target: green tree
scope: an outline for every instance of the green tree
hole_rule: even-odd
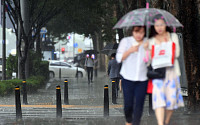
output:
[[[85,34],[83,35],[88,36],[90,35],[93,40],[93,43],[94,49],[99,51],[103,49],[103,42],[113,42],[115,39],[115,33],[113,29],[112,31],[112,28],[116,22],[116,18],[114,16],[114,0],[95,0],[97,1],[89,0],[76,0],[72,1],[69,1],[68,5],[65,8],[59,15],[48,23],[47,27],[49,31],[53,36],[61,38],[61,39],[66,37],[68,33],[74,32],[80,34]],[[101,59],[100,57],[100,63],[98,64],[104,64],[103,61],[103,55]]]
[[[24,10],[28,11],[26,16],[25,14],[25,18],[27,18],[27,21],[22,18],[22,12],[21,8],[23,7],[21,2],[25,2],[24,1],[20,0],[19,1],[13,0],[6,0],[7,7],[9,18],[11,19],[14,29],[15,29],[17,38],[19,37],[18,45],[17,46],[19,63],[20,63],[20,70],[19,68],[20,74],[20,78],[25,78],[29,76],[27,75],[26,77],[25,72],[26,70],[28,75],[29,69],[30,68],[25,67],[25,63],[27,62],[27,57],[29,57],[29,50],[32,49],[35,41],[38,37],[40,33],[41,28],[51,19],[56,15],[62,10],[64,6],[64,2],[61,0],[42,0],[44,1],[38,0],[30,0],[26,1],[27,2],[24,6],[29,9]],[[34,32],[35,32],[34,36],[32,36],[33,31]],[[18,31],[19,27],[20,29],[20,34]],[[25,22],[28,22],[28,25],[25,24]]]
[[[12,55],[9,55],[8,59],[7,57],[6,66],[7,72],[6,73],[8,78],[12,78],[12,73],[15,72],[16,73],[18,71],[17,66],[18,61],[17,63],[17,57]]]

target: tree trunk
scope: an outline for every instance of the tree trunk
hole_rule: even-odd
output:
[[[97,60],[97,62],[95,64],[95,68],[94,73],[96,78],[98,76],[98,72],[99,62],[99,57],[97,53],[95,56]],[[90,36],[92,37],[93,45],[94,50],[98,51],[97,48],[97,43],[96,36],[97,35],[93,34]]]
[[[20,47],[19,43],[21,43],[21,36],[20,25],[20,21],[18,21],[18,30],[17,43],[17,47],[16,45],[17,50],[18,62],[18,79],[21,79],[22,78],[21,69],[22,69],[20,63],[21,65],[20,60]]]
[[[40,39],[40,35],[38,35],[36,41],[36,53],[41,54],[41,46],[40,43],[41,45]]]
[[[103,47],[102,37],[102,33],[101,32],[97,32],[95,33],[96,35],[97,40],[97,44],[98,48],[97,46],[99,53],[99,68],[101,71],[105,71],[105,66],[106,68],[105,63],[105,55],[101,53],[101,50],[103,50],[104,45]]]
[[[97,46],[96,35],[94,33],[92,36],[93,46],[94,50],[97,50]]]
[[[197,1],[195,0],[181,0],[179,1],[180,7],[180,11],[179,16],[181,21],[184,26],[183,34],[185,55],[186,70],[188,82],[188,106],[191,107],[192,110],[196,110],[197,101],[199,100],[200,80],[200,71],[198,70],[200,66],[199,49],[199,38],[197,37],[199,33],[198,11]]]
[[[21,34],[24,35],[28,38],[29,37],[31,36],[28,36],[28,32],[30,31],[30,25],[29,12],[30,8],[29,10],[29,2],[26,0],[21,0],[21,7],[22,19],[24,23],[23,26],[24,26],[25,34]],[[29,65],[30,61],[29,58],[30,60],[29,55],[30,55],[29,53],[29,49],[27,52],[27,58],[24,59],[26,59],[25,64],[25,74],[26,78],[28,78],[30,74]],[[27,44],[30,42],[28,41],[22,41],[25,42]],[[30,45],[26,46],[25,47],[30,47],[28,46]],[[25,51],[26,48],[23,50]],[[26,39],[29,40],[31,39]]]
[[[18,57],[18,65],[20,68],[18,70],[18,78],[21,79],[26,79],[25,72],[25,61],[22,57]]]
[[[25,63],[25,75],[26,79],[29,78],[30,74],[30,61],[31,57],[30,56],[30,52],[28,50],[27,55],[27,57]]]

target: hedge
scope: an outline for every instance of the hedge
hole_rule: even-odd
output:
[[[31,76],[44,76],[46,80],[49,79],[49,62],[47,61],[42,61],[40,56],[36,53],[32,52],[30,52],[30,56],[31,60],[29,66],[30,77]],[[7,72],[6,72],[7,74],[7,78],[12,78],[12,74],[13,72],[17,73],[18,71],[18,60],[17,62],[18,58],[15,56],[9,55],[9,58],[8,56],[6,63],[7,61],[6,66]]]
[[[18,79],[14,79],[10,80],[0,81],[0,95],[3,96],[14,93],[14,90],[15,86],[19,86],[21,89],[22,92],[22,80]],[[29,92],[33,92],[37,91],[38,88],[42,88],[40,87],[45,84],[45,77],[41,76],[32,76],[34,77],[29,77],[31,78],[27,79],[27,90],[29,94]]]

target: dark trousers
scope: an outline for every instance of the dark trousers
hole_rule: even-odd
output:
[[[92,82],[93,78],[93,67],[87,67],[88,79],[88,83],[91,79]]]
[[[142,115],[144,103],[147,87],[147,81],[131,81],[123,79],[122,80],[122,87],[124,95],[124,107],[125,117],[127,122],[130,123],[132,122],[133,125],[138,125],[140,124],[140,120]]]

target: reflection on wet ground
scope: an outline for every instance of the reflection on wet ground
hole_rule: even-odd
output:
[[[116,105],[111,104],[111,84],[108,78],[104,74],[98,78],[96,78],[92,84],[88,84],[87,79],[84,78],[80,79],[68,79],[69,91],[69,105],[63,105],[63,111],[62,115],[63,115],[62,119],[56,119],[56,85],[61,85],[62,101],[63,104],[64,100],[64,79],[58,80],[60,79],[52,79],[45,85],[35,93],[28,93],[28,105],[22,105],[23,121],[16,121],[15,117],[15,100],[14,95],[4,96],[6,97],[0,97],[0,124],[17,125],[62,125],[119,125],[123,125],[125,121],[123,111],[123,96],[120,92],[117,102],[119,103]],[[183,108],[176,111],[175,112],[172,119],[172,125],[200,125],[200,113],[192,114],[189,115],[185,113]],[[109,84],[110,109],[110,117],[103,117],[103,99],[104,85]],[[142,119],[141,125],[156,125],[156,119],[154,115],[148,116],[148,98],[147,96],[145,103],[144,111]]]

